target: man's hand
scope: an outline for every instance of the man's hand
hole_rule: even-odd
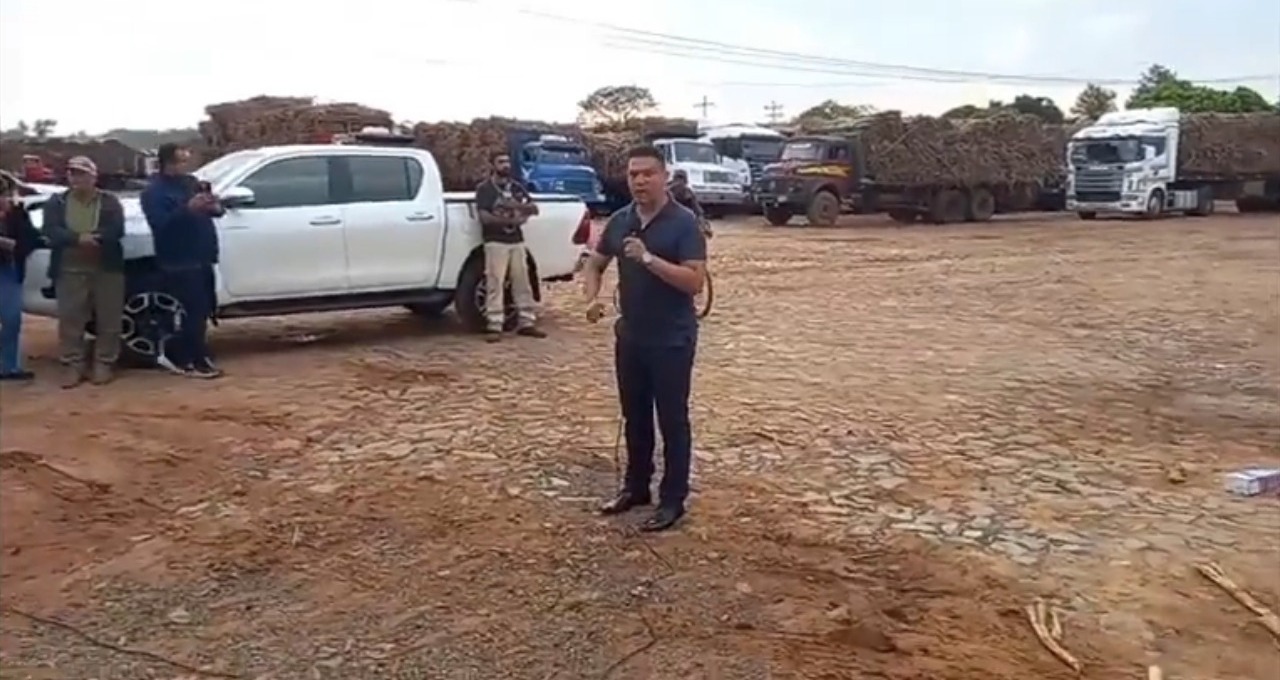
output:
[[[100,236],[96,233],[79,234],[77,241],[79,246],[86,247],[95,247],[100,245]]]
[[[603,302],[602,304],[599,300],[594,300],[589,302],[586,311],[586,317],[589,322],[594,324],[600,320],[605,314]]]
[[[186,205],[188,209],[194,212],[203,212],[209,210],[215,198],[209,194],[199,193],[190,198]]]
[[[623,240],[623,252],[625,256],[635,261],[640,262],[646,253],[648,252],[643,241],[639,238],[634,236],[630,236]]]
[[[16,239],[5,237],[0,237],[0,251],[13,251],[16,247]]]

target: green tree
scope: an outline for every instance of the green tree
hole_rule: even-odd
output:
[[[970,104],[955,107],[942,114],[942,118],[955,119],[968,119],[983,118],[1002,113],[1015,113],[1035,116],[1048,123],[1062,123],[1065,119],[1065,115],[1052,99],[1026,94],[1016,96],[1013,101],[1008,103],[1000,100],[989,100],[986,108]]]
[[[602,87],[592,92],[583,100],[578,103],[580,123],[594,127],[619,127],[657,108],[657,103],[649,89],[633,85]]]
[[[1140,77],[1138,84],[1131,93],[1125,104],[1125,108],[1142,108],[1141,104],[1137,103],[1151,96],[1154,91],[1161,86],[1178,80],[1176,73],[1170,69],[1160,64],[1152,64]]]
[[[1104,114],[1117,110],[1116,101],[1117,95],[1115,91],[1090,83],[1081,92],[1071,110],[1073,114],[1085,119],[1095,120]]]
[[[1175,107],[1184,112],[1195,113],[1217,112],[1226,113],[1240,113],[1270,111],[1276,108],[1256,91],[1246,87],[1238,87],[1233,90],[1222,90],[1200,85],[1178,78],[1174,71],[1159,65],[1154,65],[1143,74],[1138,85],[1126,102],[1126,108]]]
[[[874,107],[863,105],[850,105],[842,104],[832,99],[828,99],[803,111],[791,121],[796,125],[813,125],[855,119],[869,115],[875,112]]]

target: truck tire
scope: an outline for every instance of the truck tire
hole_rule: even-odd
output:
[[[1236,209],[1240,213],[1251,213],[1260,212],[1263,207],[1263,202],[1260,197],[1254,196],[1241,196],[1235,200]]]
[[[477,332],[483,332],[487,325],[484,300],[486,296],[483,253],[478,253],[469,259],[460,276],[453,303],[458,316],[467,329]],[[518,314],[514,304],[508,283],[504,303],[504,330],[514,330],[518,321]],[[530,266],[529,271],[535,299],[540,299],[539,285],[534,268]]]
[[[764,208],[764,215],[769,224],[773,226],[784,226],[791,220],[794,215],[792,211],[788,208],[779,206],[773,206]]]
[[[1078,218],[1082,220],[1089,221],[1095,220],[1097,216],[1097,213],[1093,211],[1078,211],[1077,214]]]
[[[956,190],[944,190],[934,194],[930,207],[929,220],[935,224],[944,224],[955,223],[964,221],[968,203],[964,194]]]
[[[1212,189],[1208,187],[1201,187],[1197,192],[1197,204],[1195,208],[1187,212],[1188,216],[1204,217],[1212,215],[1215,211],[1215,201]]]
[[[807,221],[812,226],[827,227],[834,226],[840,214],[840,200],[835,194],[829,191],[823,190],[816,193],[811,200],[807,210]]]
[[[995,198],[991,191],[982,187],[974,189],[970,194],[966,214],[966,220],[974,222],[985,222],[990,220],[996,212],[996,203]]]
[[[918,213],[913,210],[902,208],[895,208],[887,211],[888,216],[894,221],[903,224],[911,224],[915,222],[918,217]]]
[[[160,273],[149,269],[138,269],[127,273],[125,298],[121,328],[121,353],[118,361],[121,366],[132,368],[153,368],[165,343],[176,334],[185,316],[185,311],[180,302],[165,291]],[[92,337],[95,333],[95,323],[91,320],[85,329]]]
[[[1158,188],[1149,196],[1146,206],[1145,211],[1143,216],[1147,219],[1156,219],[1162,216],[1164,208],[1164,192]]]

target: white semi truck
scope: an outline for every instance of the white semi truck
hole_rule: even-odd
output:
[[[709,142],[693,138],[664,137],[651,140],[651,144],[664,154],[669,170],[684,170],[687,174],[690,186],[708,216],[721,216],[746,204],[746,193],[737,170],[724,165],[714,145]]]
[[[1068,145],[1067,209],[1087,220],[1106,214],[1154,217],[1171,212],[1203,217],[1214,212],[1215,200],[1234,199],[1241,213],[1280,209],[1280,114],[1182,114],[1177,108],[1150,108],[1108,113],[1073,135]],[[1188,116],[1204,115],[1203,120],[1193,121]],[[1191,126],[1199,126],[1194,134],[1188,134]],[[1206,126],[1220,126],[1220,130],[1206,130]]]

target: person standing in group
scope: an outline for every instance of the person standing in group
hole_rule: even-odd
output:
[[[112,381],[119,352],[125,289],[124,260],[121,240],[124,234],[124,210],[117,196],[97,188],[97,167],[91,159],[79,155],[67,161],[66,168],[69,191],[51,197],[43,207],[44,235],[51,249],[49,275],[55,284],[61,358],[66,370],[63,387],[75,387],[88,378],[97,385]],[[85,331],[90,320],[94,329],[93,357],[85,356]]]
[[[476,204],[481,223],[485,263],[486,299],[485,303],[487,339],[491,342],[500,341],[505,319],[505,287],[509,280],[518,316],[517,335],[540,338],[546,335],[536,327],[536,303],[534,298],[522,228],[531,216],[538,216],[538,208],[525,186],[511,175],[511,162],[508,153],[496,153],[491,158],[491,175],[476,188]]]
[[[618,259],[621,315],[616,324],[615,368],[625,432],[627,463],[622,488],[600,510],[609,516],[651,503],[650,483],[654,470],[654,409],[663,440],[664,473],[659,487],[659,506],[640,528],[645,531],[663,531],[676,524],[685,513],[692,455],[692,438],[688,404],[698,331],[694,300],[705,281],[706,242],[694,213],[673,201],[667,189],[667,170],[661,152],[650,146],[640,146],[628,152],[627,175],[633,202],[610,218],[584,271],[587,320],[594,322],[603,317],[603,306],[598,299],[603,273],[611,259]]]
[[[181,304],[184,313],[175,335],[167,339],[159,353],[156,364],[175,374],[201,378],[216,378],[222,374],[214,363],[207,342],[208,322],[213,313],[216,298],[214,269],[219,257],[219,241],[214,218],[224,214],[223,208],[208,186],[188,173],[189,151],[173,142],[159,146],[157,157],[159,171],[151,180],[141,196],[142,209],[153,236],[156,261],[164,279],[167,292]]]
[[[0,176],[0,381],[24,381],[33,379],[35,374],[23,368],[20,341],[23,304],[22,287],[27,256],[40,245],[41,236],[34,226],[27,211],[16,195],[17,187],[6,176]]]

